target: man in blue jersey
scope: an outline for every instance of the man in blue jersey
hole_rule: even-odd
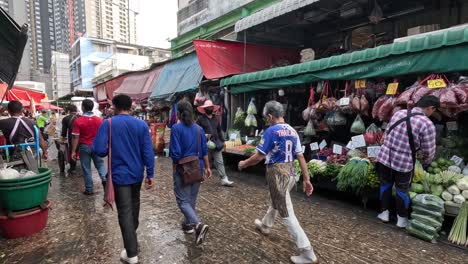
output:
[[[270,192],[271,204],[266,214],[262,220],[256,219],[255,224],[256,228],[264,234],[268,234],[278,213],[283,219],[283,224],[287,227],[288,231],[294,239],[301,252],[300,256],[294,256],[290,258],[293,263],[317,263],[318,261],[310,242],[295,216],[290,195],[290,191],[294,186],[296,182],[294,163],[294,159],[298,159],[303,175],[303,190],[309,196],[312,194],[313,190],[298,134],[292,127],[284,122],[284,108],[278,101],[270,101],[264,107],[263,114],[271,126],[265,132],[260,143],[257,147],[257,153],[250,158],[239,163],[239,169],[241,170],[257,164],[264,159],[267,167],[266,176]]]

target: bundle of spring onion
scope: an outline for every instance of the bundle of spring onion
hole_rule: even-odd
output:
[[[456,218],[449,235],[448,240],[454,244],[468,246],[467,233],[468,211],[468,204],[466,201],[462,206],[457,217]]]

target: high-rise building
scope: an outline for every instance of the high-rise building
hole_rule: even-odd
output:
[[[68,0],[69,14],[69,24],[70,44],[72,45],[77,39],[85,34],[89,37],[114,40],[119,42],[136,44],[136,17],[138,12],[133,9],[129,2],[138,0]]]
[[[69,55],[64,53],[53,51],[52,53],[51,68],[50,70],[52,78],[52,87],[51,92],[48,92],[49,98],[54,99],[54,100],[64,96],[71,92],[70,69]]]
[[[53,16],[54,26],[55,46],[55,50],[64,53],[68,53],[70,48],[70,39],[69,41],[70,36],[69,29],[68,0],[53,0]]]

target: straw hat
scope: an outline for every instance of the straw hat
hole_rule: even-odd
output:
[[[220,106],[216,105],[215,106],[211,100],[206,100],[202,106],[197,107],[198,112],[203,113],[201,114],[205,114],[205,108],[213,107],[211,108],[213,108],[213,112],[217,112],[219,110]]]

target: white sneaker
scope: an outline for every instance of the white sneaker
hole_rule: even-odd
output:
[[[120,256],[121,261],[122,261],[129,264],[137,264],[138,262],[138,256],[132,257],[130,259],[127,255],[127,253],[125,249],[123,249]]]
[[[254,221],[256,229],[262,233],[262,234],[267,235],[270,233],[270,228],[264,225],[261,220],[257,219],[254,220],[256,221]]]
[[[408,218],[406,217],[401,217],[397,215],[397,227],[402,228],[406,228],[408,224]]]
[[[232,186],[234,182],[230,181],[229,180],[226,176],[225,178],[222,178],[221,181],[221,185],[224,186],[230,187]]]
[[[318,263],[318,260],[312,248],[308,249],[305,249],[301,250],[301,254],[298,256],[293,256],[291,257],[291,261],[296,264],[313,264]]]
[[[389,222],[389,210],[386,210],[384,211],[377,216],[377,218],[381,220],[382,222],[387,223]]]

